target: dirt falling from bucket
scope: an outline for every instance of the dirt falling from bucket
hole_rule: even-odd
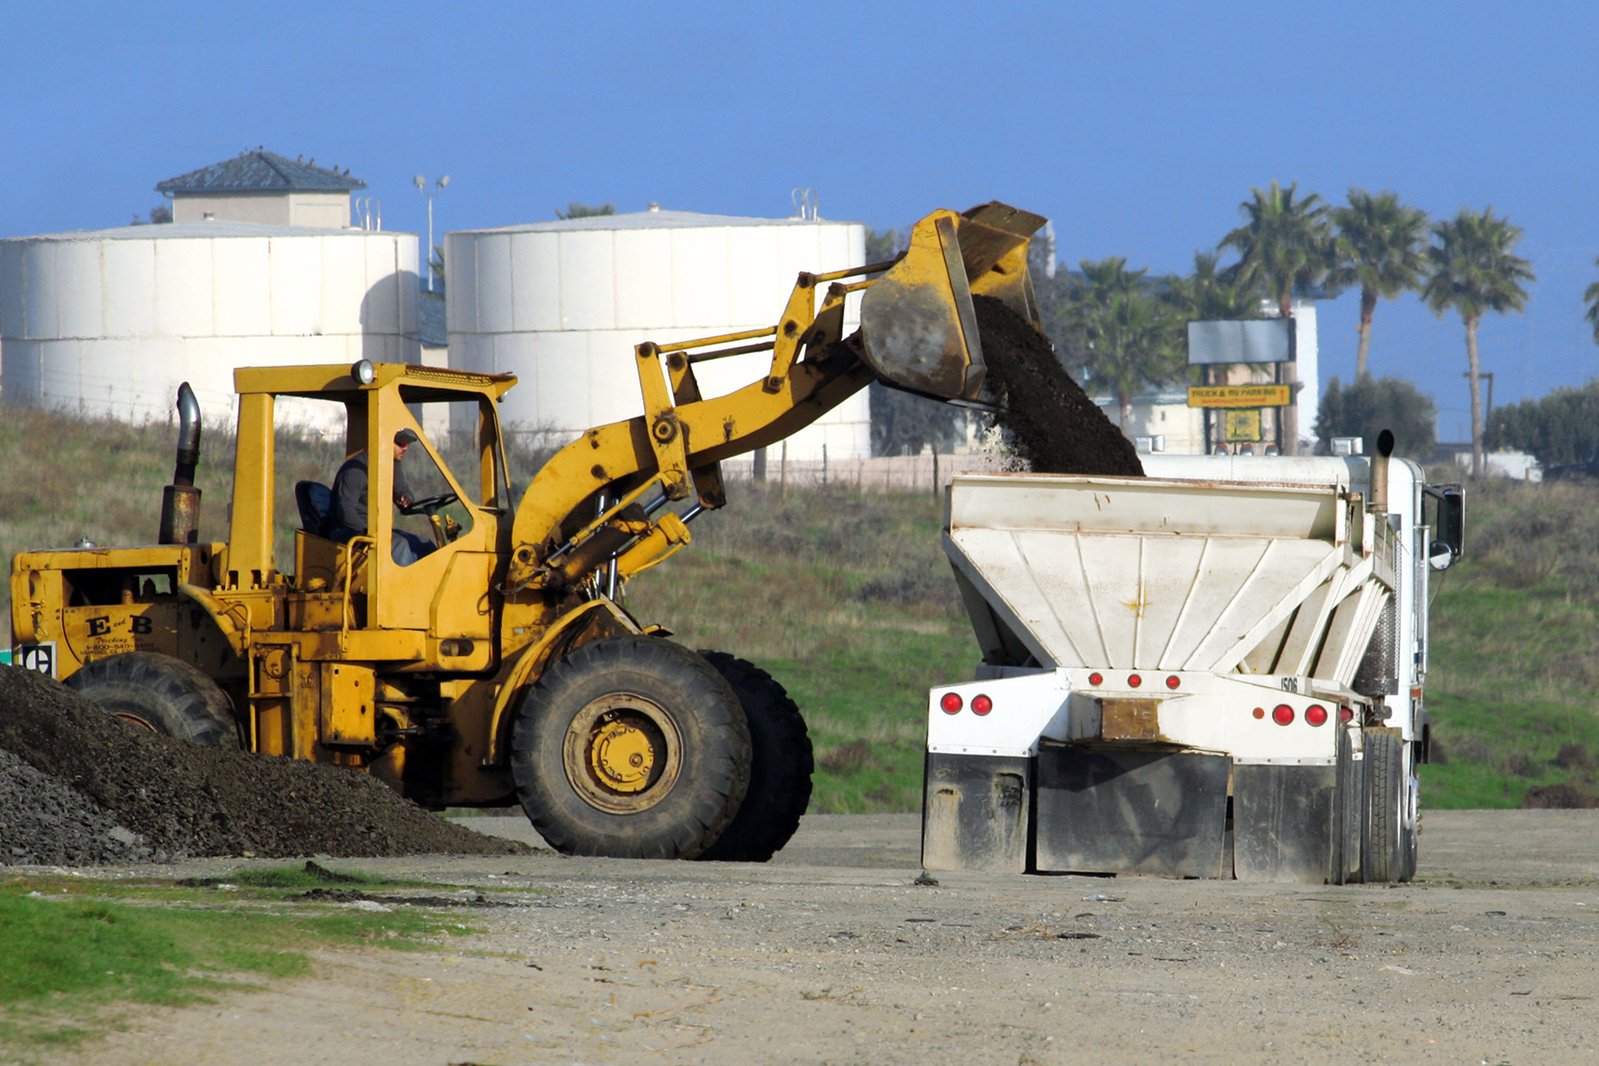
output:
[[[1036,473],[1143,476],[1144,470],[1133,445],[1087,396],[1061,365],[1049,340],[1026,319],[996,298],[976,295],[973,301],[987,369],[987,389],[1000,397],[999,422],[1011,435],[1017,451]]]

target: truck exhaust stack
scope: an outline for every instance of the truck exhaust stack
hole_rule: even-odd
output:
[[[200,410],[194,393],[188,382],[180,385],[176,404],[180,420],[173,482],[164,488],[158,543],[163,544],[195,543],[198,538],[198,522],[201,493],[193,484],[199,459],[201,434]]]

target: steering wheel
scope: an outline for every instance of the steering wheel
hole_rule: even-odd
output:
[[[409,506],[399,508],[400,513],[408,516],[420,514],[431,517],[438,509],[458,501],[457,493],[447,492],[414,500]]]

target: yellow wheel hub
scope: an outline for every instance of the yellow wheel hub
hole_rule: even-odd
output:
[[[636,693],[616,692],[591,701],[572,718],[563,743],[562,758],[566,777],[579,797],[595,809],[614,814],[635,814],[653,807],[671,792],[683,767],[683,740],[671,711],[657,701]]]
[[[620,793],[636,793],[646,788],[657,757],[653,745],[643,731],[621,720],[612,720],[600,724],[593,737],[589,752],[591,768],[597,781],[606,787]]]

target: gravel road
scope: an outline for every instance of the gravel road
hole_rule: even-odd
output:
[[[578,1062],[1080,1063],[1289,1062],[1591,1063],[1599,1059],[1599,811],[1428,812],[1420,881],[1405,887],[1311,887],[1131,878],[936,875],[938,884],[919,884],[917,818],[812,816],[773,863],[758,866],[562,858],[551,855],[329,861],[330,866],[499,888],[507,905],[461,911],[482,932],[447,944],[443,954],[328,955],[316,977],[177,1011],[146,1014],[78,1058],[85,1063],[315,1062],[407,1064]],[[474,828],[530,840],[518,818],[472,819]],[[239,868],[239,861],[212,860],[159,869],[168,876]]]

